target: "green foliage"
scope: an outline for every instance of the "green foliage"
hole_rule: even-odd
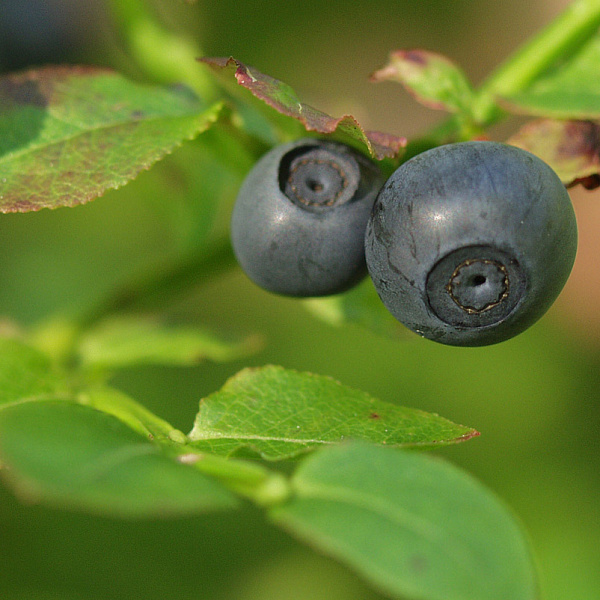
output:
[[[388,336],[393,339],[401,339],[409,335],[408,330],[395,319],[385,308],[378,297],[371,280],[368,278],[344,294],[317,298],[311,298],[304,300],[304,305],[308,311],[329,324],[336,326],[341,326],[351,324],[358,324],[381,335]]]
[[[190,366],[207,359],[215,361],[228,361],[251,354],[260,347],[260,342],[256,337],[237,341],[227,341],[219,338],[213,334],[190,327],[164,325],[149,318],[125,316],[101,322],[97,327],[88,331],[82,339],[79,349],[79,358],[84,368],[112,370],[143,364],[168,364],[182,366]]]
[[[250,369],[243,371],[228,381],[222,389],[201,401],[200,410],[190,435],[195,447],[211,450],[229,455],[247,448],[268,460],[289,459],[324,445],[334,444],[350,439],[363,439],[393,447],[425,447],[452,443],[468,439],[479,434],[472,429],[454,424],[438,416],[380,401],[363,392],[348,388],[329,378],[271,366],[260,369]]]
[[[82,204],[132,180],[186,141],[194,140],[133,185],[177,231],[179,245],[175,254],[98,302],[84,315],[59,314],[30,329],[6,326],[0,341],[0,476],[21,500],[124,519],[185,515],[241,508],[246,500],[262,510],[277,526],[346,564],[392,598],[431,600],[533,600],[538,597],[537,578],[526,537],[514,517],[485,487],[445,461],[408,449],[437,447],[468,440],[479,433],[434,414],[398,405],[411,400],[402,390],[391,404],[323,376],[274,366],[245,368],[204,399],[188,436],[108,381],[115,373],[148,366],[190,367],[206,361],[227,364],[253,355],[264,341],[257,335],[232,336],[197,325],[181,306],[171,312],[171,302],[230,270],[234,263],[221,217],[244,174],[263,151],[279,141],[311,132],[345,141],[382,161],[386,170],[428,146],[487,135],[487,128],[514,113],[538,116],[509,141],[539,155],[558,171],[565,183],[597,184],[600,92],[595,74],[600,57],[598,1],[580,0],[476,89],[457,65],[439,54],[423,50],[397,50],[372,80],[399,82],[424,105],[452,113],[449,119],[422,138],[407,142],[402,136],[365,130],[351,114],[336,118],[303,102],[290,86],[232,58],[195,59],[199,48],[187,38],[166,30],[140,1],[112,2],[116,20],[137,66],[153,83],[135,83],[111,70],[92,67],[48,67],[0,77],[0,211],[27,212]],[[404,329],[383,309],[369,281],[343,295],[302,301],[311,314],[336,327],[354,323],[399,341]],[[214,80],[206,64],[220,75]]]
[[[185,441],[185,434],[175,429],[168,423],[122,392],[106,385],[91,386],[77,394],[76,401],[81,404],[98,410],[115,417],[135,431],[151,440]]]
[[[530,550],[513,518],[503,505],[479,483],[448,463],[421,455],[356,444],[328,448],[308,459],[297,471],[292,480],[295,496],[289,503],[272,511],[272,518],[314,546],[352,565],[366,577],[393,597],[424,598],[435,600],[461,600],[465,598],[531,600],[539,598]]]
[[[0,173],[2,177],[0,208],[3,212],[20,212],[80,204],[97,197],[108,189],[121,186],[170,152],[185,140],[193,138],[216,121],[221,109],[220,103],[208,108],[189,92],[181,88],[163,89],[136,84],[115,73],[92,67],[50,67],[0,78]]]
[[[48,397],[52,398],[67,391],[64,380],[53,369],[49,358],[15,339],[7,338],[0,338],[0,407],[21,402],[27,399],[36,400],[41,400]]]
[[[92,408],[65,401],[48,400],[44,402],[30,401],[8,407],[0,411],[0,451],[8,478],[19,494],[27,501],[44,501],[59,505],[84,509],[90,512],[123,516],[162,516],[235,507],[236,498],[206,476],[166,455],[157,444],[152,443],[114,417]]]
[[[600,59],[600,35],[596,35],[572,57],[568,61],[533,81],[531,85],[519,92],[507,95],[505,99],[510,110],[527,115],[549,117],[560,119],[600,119],[600,107],[597,100],[600,95],[600,84],[597,77],[597,70]]]
[[[406,86],[409,92],[413,93],[419,102],[433,109],[438,109],[456,113],[468,113],[474,98],[474,92],[466,76],[461,69],[444,56],[431,52],[416,49],[395,51],[390,55],[388,64],[371,75],[371,80],[375,82],[386,81],[396,81]]]
[[[204,58],[203,61],[217,70],[232,71],[239,85],[251,91],[254,96],[282,114],[300,122],[307,131],[323,134],[334,134],[339,141],[359,143],[365,147],[371,156],[380,159],[387,157],[395,157],[406,143],[404,138],[379,132],[365,131],[352,115],[335,118],[301,101],[290,86],[232,58]],[[297,124],[291,125],[287,122],[294,132],[298,131]]]

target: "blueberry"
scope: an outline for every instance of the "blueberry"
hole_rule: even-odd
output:
[[[243,182],[234,207],[231,225],[231,236],[234,252],[243,270],[258,286],[275,293],[299,297],[328,295],[346,291],[367,275],[364,251],[364,233],[376,195],[383,184],[382,175],[374,163],[346,145],[315,139],[303,139],[276,147],[259,160]]]
[[[407,161],[387,181],[376,200],[365,237],[367,265],[378,294],[389,311],[406,326],[422,336],[445,344],[465,346],[488,345],[508,339],[525,330],[544,314],[559,294],[569,275],[575,258],[577,242],[576,220],[568,193],[556,174],[546,163],[524,150],[494,142],[465,142],[437,147]]]

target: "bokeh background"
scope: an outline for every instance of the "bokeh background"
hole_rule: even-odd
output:
[[[540,323],[517,338],[494,347],[474,349],[447,348],[412,337],[400,342],[378,337],[358,327],[335,329],[313,318],[299,302],[271,296],[252,285],[238,269],[203,285],[170,309],[184,319],[220,331],[265,334],[266,349],[244,361],[222,365],[206,363],[190,369],[140,368],[119,374],[113,382],[185,432],[189,430],[200,398],[221,386],[225,379],[244,366],[272,363],[328,375],[383,399],[435,412],[482,431],[480,438],[439,452],[475,475],[503,497],[525,524],[538,559],[547,600],[588,600],[600,597],[600,456],[597,448],[600,435],[600,269],[596,258],[600,253],[600,196],[596,193],[572,192],[580,229],[580,249],[574,273],[558,302]],[[414,137],[443,116],[418,106],[398,85],[367,83],[368,74],[384,64],[389,50],[420,46],[452,57],[477,83],[514,49],[569,4],[566,0],[445,1],[437,0],[286,1],[156,0],[152,5],[161,21],[197,39],[207,55],[231,55],[291,84],[306,101],[335,115],[350,112],[368,127]],[[241,513],[159,521],[126,522],[19,504],[8,490],[0,487],[0,598],[7,600],[90,599],[335,600],[380,598],[345,568],[288,539],[250,507]],[[140,269],[194,245],[178,174],[178,161],[196,156],[190,144],[132,183],[83,207],[0,217],[0,315],[31,325],[51,314],[85,306]],[[5,72],[47,63],[89,63],[113,66],[135,77],[140,76],[121,48],[102,0],[0,0],[0,71]],[[501,141],[511,132],[508,124],[491,131]],[[226,221],[230,197],[225,195],[221,223]]]

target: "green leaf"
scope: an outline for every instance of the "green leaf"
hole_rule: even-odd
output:
[[[245,451],[256,453],[268,460],[287,459],[322,446],[353,438],[365,439],[390,446],[425,447],[455,443],[479,435],[475,430],[455,424],[436,415],[380,401],[361,391],[351,389],[328,377],[294,371],[274,366],[245,369],[226,382],[222,389],[202,400],[190,438],[194,447],[228,455]]]
[[[215,85],[209,74],[204,72],[195,59],[203,54],[198,44],[198,35],[187,35],[180,31],[170,31],[154,7],[144,0],[108,0],[104,5],[110,12],[109,20],[118,30],[120,41],[126,44],[128,57],[134,60],[138,68],[154,80],[166,83],[181,82],[193,88],[201,98],[210,98],[216,95]]]
[[[560,66],[549,73],[537,79],[523,91],[503,97],[505,108],[514,113],[562,119],[600,119],[600,80],[598,76],[598,66],[600,62],[600,35],[597,35],[580,50],[575,56],[571,57]]]
[[[311,545],[348,564],[392,598],[428,600],[532,600],[539,598],[535,572],[530,550],[519,526],[504,505],[488,490],[466,473],[435,457],[358,443],[324,449],[304,461],[292,479],[295,495],[290,502],[272,510],[271,515],[275,522]]]
[[[421,103],[430,108],[448,111],[454,113],[469,114],[474,95],[473,90],[465,74],[458,66],[443,55],[419,49],[411,50],[398,50],[390,54],[387,65],[371,75],[371,81],[377,82],[386,81],[395,81],[400,83]]]
[[[222,108],[220,103],[206,109],[188,90],[181,87],[169,89],[136,84],[109,70],[90,67],[63,67],[46,68],[0,77],[0,212],[20,212],[76,205],[94,199],[108,189],[121,186],[170,152],[184,141],[195,137],[215,122]]]
[[[568,186],[581,182],[588,188],[598,187],[594,184],[600,173],[600,124],[592,121],[561,121],[545,119],[539,119],[528,123],[509,139],[508,143],[526,150],[534,154],[543,160],[554,169],[564,184]]]
[[[116,369],[145,364],[160,364],[180,366],[189,366],[197,364],[205,359],[221,362],[238,359],[259,349],[261,343],[255,336],[242,340],[225,340],[203,330],[186,326],[169,326],[148,318],[136,316],[124,316],[105,320],[83,337],[79,349],[79,357],[84,367],[96,369]]]
[[[330,296],[319,298],[310,298],[303,301],[305,306],[312,314],[333,326],[344,326],[348,324],[356,324],[367,328],[380,335],[384,335],[393,338],[412,338],[411,332],[394,318],[384,306],[377,294],[371,280],[367,278],[360,284],[344,294]]]
[[[366,148],[371,156],[379,159],[396,157],[407,143],[405,138],[379,132],[365,131],[355,118],[350,115],[335,118],[307,104],[301,102],[294,90],[288,85],[240,62],[233,58],[206,58],[201,60],[217,71],[231,72],[235,77],[239,85],[247,89],[257,98],[261,100],[281,114],[299,121],[307,131],[323,134],[336,134],[343,141],[358,142]]]
[[[105,515],[128,517],[165,516],[236,507],[237,500],[231,493],[190,465],[184,464],[114,417],[89,407],[69,402],[28,402],[7,407],[0,412],[0,459],[3,464],[2,474],[23,500],[31,502],[43,501]]]
[[[13,403],[53,398],[57,395],[66,394],[66,385],[60,374],[55,371],[48,357],[37,350],[16,339],[0,338],[0,409]]]
[[[171,425],[119,390],[106,386],[98,386],[81,391],[77,396],[77,402],[114,416],[135,431],[147,438],[159,441],[168,440],[184,444],[187,439],[185,435]]]

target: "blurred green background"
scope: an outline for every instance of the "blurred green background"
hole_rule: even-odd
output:
[[[265,334],[266,349],[248,360],[226,365],[204,364],[192,369],[142,368],[119,374],[114,383],[184,431],[190,430],[199,399],[217,388],[242,366],[272,363],[331,376],[386,400],[431,411],[481,430],[479,439],[439,452],[486,483],[511,505],[529,531],[539,562],[546,598],[553,600],[588,600],[600,597],[600,456],[597,449],[600,430],[600,275],[595,258],[600,248],[595,232],[600,221],[599,194],[573,192],[581,233],[580,251],[572,278],[557,304],[539,324],[517,338],[494,347],[475,349],[449,348],[408,336],[401,342],[381,338],[355,326],[337,330],[318,321],[297,301],[274,297],[253,286],[237,269],[214,281],[200,283],[198,289],[168,308],[173,316],[219,331]],[[163,0],[152,5],[163,22],[198,39],[207,55],[231,55],[291,84],[306,101],[335,115],[351,112],[368,127],[411,137],[435,123],[442,116],[420,107],[396,85],[367,83],[369,73],[384,64],[389,50],[420,46],[451,56],[477,82],[516,47],[568,5],[566,1],[390,0],[261,2]],[[241,513],[162,521],[123,522],[19,504],[8,490],[0,487],[0,598],[9,600],[158,598],[252,600],[338,600],[379,598],[346,569],[291,540],[269,525],[250,507]],[[199,224],[193,213],[207,193],[224,193],[219,227],[224,227],[238,179],[190,143],[127,186],[83,207],[0,216],[0,315],[29,325],[54,313],[83,308],[137,271],[192,248]],[[68,0],[1,0],[0,5],[0,69],[4,72],[46,63],[77,62],[111,65],[140,78],[119,44],[103,2]],[[180,166],[191,161],[204,161],[198,181],[181,181]],[[214,187],[223,177],[230,181],[223,192]],[[510,126],[500,126],[493,133],[500,140]]]

